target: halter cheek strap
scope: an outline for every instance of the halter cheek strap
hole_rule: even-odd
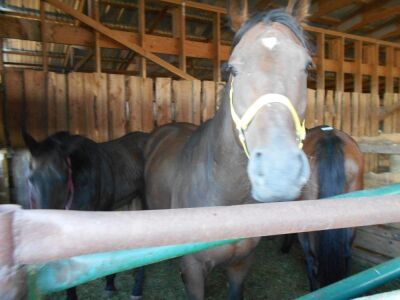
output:
[[[245,132],[259,110],[265,106],[274,103],[279,103],[285,106],[290,111],[296,130],[296,134],[299,148],[302,149],[303,145],[302,141],[304,140],[306,135],[306,131],[304,121],[304,119],[302,123],[293,105],[289,99],[285,96],[280,94],[265,94],[258,98],[245,112],[241,118],[239,117],[234,108],[233,103],[233,79],[232,77],[229,96],[230,100],[231,115],[236,127],[238,134],[239,140],[248,158],[250,157],[245,137]]]
[[[71,208],[74,196],[74,186],[72,178],[72,172],[71,161],[69,157],[68,157],[66,161],[67,161],[68,171],[67,192],[68,190],[68,200],[65,206],[65,209],[68,210]]]

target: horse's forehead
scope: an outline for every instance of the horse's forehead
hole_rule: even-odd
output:
[[[242,41],[243,41],[242,45],[245,47],[250,43],[261,43],[261,45],[265,47],[266,50],[278,50],[282,47],[285,47],[286,51],[289,45],[297,45],[303,48],[300,42],[290,29],[283,25],[279,23],[275,22],[271,24],[267,24],[260,22],[252,28],[243,36]],[[296,50],[298,50],[296,46]]]

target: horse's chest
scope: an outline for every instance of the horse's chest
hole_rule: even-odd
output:
[[[216,266],[221,265],[229,265],[237,263],[248,256],[255,248],[258,244],[261,238],[251,238],[249,239],[245,239],[239,242],[227,245],[220,246],[215,248],[197,253],[196,254],[197,259],[203,262],[210,269]]]

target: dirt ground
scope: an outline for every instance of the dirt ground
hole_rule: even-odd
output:
[[[309,292],[302,252],[299,245],[296,243],[289,254],[282,254],[279,250],[283,237],[264,238],[256,250],[256,259],[245,285],[245,300],[251,300],[262,299],[279,300],[294,299]],[[185,300],[184,288],[178,270],[178,260],[175,259],[148,266],[146,270],[146,277],[143,300],[181,300]],[[109,299],[104,291],[105,279],[99,279],[78,287],[78,295],[80,299],[91,299],[128,300],[133,282],[133,271],[128,271],[117,275],[116,280],[117,293]],[[227,285],[223,271],[217,268],[210,275],[207,279],[206,294],[206,299],[211,300],[227,299]],[[400,279],[370,292],[370,294],[393,290],[400,289]],[[369,267],[353,262],[352,273],[357,273]],[[46,298],[50,300],[63,299],[66,295],[62,293],[55,293]]]

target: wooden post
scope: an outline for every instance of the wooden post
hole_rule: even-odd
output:
[[[344,43],[344,39],[345,38],[341,37],[336,40],[335,41],[333,49],[335,58],[337,61],[337,65],[338,69],[336,75],[336,90],[339,91],[343,92],[344,90]]]
[[[96,71],[97,73],[101,73],[101,50],[99,42],[99,37],[100,35],[98,31],[96,30],[94,31],[95,37],[95,51]],[[92,0],[92,7],[93,11],[92,11],[94,19],[98,22],[100,22],[99,9],[99,0]]]
[[[317,55],[318,59],[317,64],[317,89],[320,90],[325,90],[325,34],[323,33],[318,33],[317,36]]]
[[[186,60],[186,50],[185,46],[186,34],[186,16],[185,18],[186,11],[186,7],[184,1],[181,6],[173,11],[173,33],[174,37],[177,37],[179,41],[179,47],[178,45],[179,53],[179,68],[185,72],[187,67]]]
[[[354,92],[358,93],[362,93],[362,69],[361,71],[363,57],[362,56],[362,49],[363,51],[362,41],[358,40],[354,41],[355,61],[355,65],[354,84]]]
[[[213,27],[213,32],[214,52],[215,52],[214,56],[213,77],[215,82],[220,82],[221,80],[221,72],[220,63],[221,59],[220,50],[220,42],[221,38],[220,25],[220,13],[216,13],[214,14]]]
[[[145,38],[146,30],[145,9],[145,4],[144,0],[139,0],[138,15],[139,20],[138,21],[138,27],[140,44],[144,49],[145,47]],[[148,77],[147,76],[147,62],[145,58],[144,57],[140,57],[139,69],[140,75],[144,78]]]
[[[48,72],[48,45],[46,41],[46,18],[45,14],[46,4],[44,1],[40,1],[40,11],[41,31],[42,50],[43,66],[43,70],[44,72]]]
[[[393,93],[394,89],[394,85],[393,83],[394,79],[393,77],[394,57],[394,48],[389,46],[385,47],[386,53],[386,59],[385,64],[386,68],[385,73],[385,93]]]
[[[370,50],[368,54],[368,62],[371,66],[372,64],[371,84],[371,94],[378,94],[379,92],[379,79],[378,75],[379,55],[379,48],[377,44],[374,44],[370,46]]]

